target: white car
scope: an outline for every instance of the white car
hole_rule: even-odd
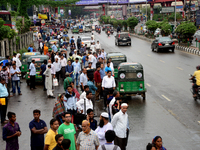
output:
[[[87,48],[90,48],[91,44],[91,37],[82,37],[81,40],[81,44],[85,46],[85,44],[87,44]]]

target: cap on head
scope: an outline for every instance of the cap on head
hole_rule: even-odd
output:
[[[65,75],[68,76],[69,74],[69,72],[66,72]]]
[[[109,118],[109,116],[107,112],[103,112],[102,111],[101,116],[105,118]]]
[[[121,107],[125,106],[129,106],[128,105],[127,103],[123,103],[122,102]]]

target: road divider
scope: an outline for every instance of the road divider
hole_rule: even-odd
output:
[[[161,96],[167,100],[168,101],[172,101],[164,95]]]

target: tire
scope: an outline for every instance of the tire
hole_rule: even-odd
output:
[[[172,50],[172,53],[174,53],[174,47]]]
[[[147,94],[143,93],[143,101],[147,100],[146,99],[146,95]]]
[[[157,54],[159,52],[159,48],[157,46],[156,50]]]
[[[129,46],[131,46],[131,43],[129,43]]]

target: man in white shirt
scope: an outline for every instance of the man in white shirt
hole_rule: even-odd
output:
[[[110,59],[109,57],[108,62],[110,62],[110,67],[112,71],[112,75],[114,75],[114,67],[112,61],[111,57]]]
[[[60,61],[59,63],[58,58],[56,58],[54,63],[53,64],[55,68],[56,76],[56,77],[59,83],[59,79],[61,67]]]
[[[96,52],[96,47],[95,42],[93,42],[90,47],[90,48],[92,51],[92,53]]]
[[[109,122],[109,116],[107,112],[102,112],[104,113],[101,113],[99,126],[97,128],[95,131],[98,135],[99,139],[100,145],[102,145],[106,143],[105,134],[106,131],[109,130],[113,130],[112,124],[110,123]]]
[[[56,74],[55,68],[51,61],[51,59],[49,59],[48,62],[48,64],[52,64],[51,65],[51,69],[52,79],[55,78],[55,74]],[[48,69],[48,65],[46,66]]]
[[[96,53],[94,51],[93,55],[92,68],[96,69],[97,58],[96,57]]]
[[[60,62],[59,52],[56,52],[56,54],[54,58],[56,59],[57,57],[58,59],[59,64]]]
[[[92,97],[92,92],[91,91],[87,91],[86,94],[86,98],[82,99],[80,99],[77,103],[76,101],[76,105],[79,111],[81,111],[82,114],[86,114],[88,109],[91,108],[89,109],[93,109],[93,104],[91,99]],[[85,100],[85,105],[84,103]],[[85,107],[86,105],[86,109]]]
[[[84,86],[87,85],[88,80],[87,76],[87,72],[86,68],[83,68],[82,72],[80,76],[80,85],[82,93],[84,90]]]
[[[81,96],[80,94],[80,99],[84,99],[86,96],[86,92],[89,91],[89,87],[90,86],[86,85],[84,87],[84,92],[82,92]]]
[[[66,74],[65,68],[67,65],[67,60],[62,54],[61,56],[60,62],[61,66],[61,77],[64,81],[65,77],[65,72]]]
[[[88,59],[89,59],[88,62],[93,62],[93,59],[94,55],[93,57],[92,52],[87,53],[89,54]]]
[[[98,150],[106,150],[104,149],[109,150],[121,150],[119,146],[113,144],[113,142],[116,136],[115,132],[113,130],[110,130],[106,131],[105,135],[106,143],[98,147]]]
[[[77,50],[74,50],[74,54],[72,56],[74,59],[75,60],[78,55],[77,54]]]
[[[95,40],[94,34],[92,32],[91,39],[94,40]]]
[[[110,114],[109,113],[110,117],[111,121],[113,117],[112,106],[115,102],[117,97],[120,97],[120,95],[119,91],[114,90],[116,91],[113,92],[113,96],[114,96],[112,100],[110,101],[109,106],[109,112]]]
[[[111,71],[107,71],[107,76],[104,76],[102,82],[102,87],[104,99],[104,109],[106,109],[107,105],[107,95],[109,94],[110,90],[113,90],[111,89],[115,90],[116,84],[115,85],[115,80],[113,76],[111,76]]]
[[[30,89],[36,89],[35,84],[35,79],[36,71],[35,64],[35,60],[32,60],[32,62],[29,67],[30,83]]]
[[[105,61],[107,56],[107,55],[105,51],[104,50],[103,48],[101,54],[104,58]]]
[[[129,127],[128,114],[126,113],[128,108],[128,104],[124,103],[122,103],[121,105],[121,109],[118,113],[117,112],[114,116],[111,122],[111,123],[116,134],[115,141],[114,139],[114,144],[119,146],[121,149],[122,150],[126,150],[128,135],[129,131]]]
[[[97,41],[96,46],[96,52],[98,55],[99,51],[100,49],[101,51],[101,43],[100,45],[99,41]]]

